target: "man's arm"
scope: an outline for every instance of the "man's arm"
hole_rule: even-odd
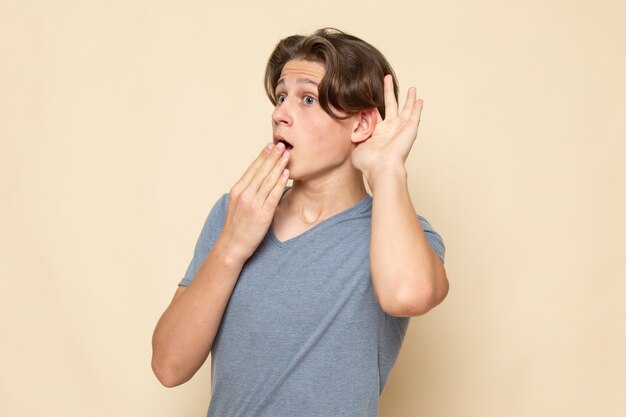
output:
[[[230,196],[223,230],[202,264],[188,288],[180,287],[176,292],[171,303],[160,319],[154,331],[152,343],[152,369],[161,383],[168,387],[179,385],[189,380],[206,360],[211,349],[225,309],[243,266],[264,237],[270,225],[276,208],[288,179],[287,162],[290,156],[282,144],[275,145],[269,144],[230,191]]]
[[[423,231],[412,204],[408,191],[406,170],[404,164],[416,138],[423,102],[417,99],[415,89],[409,88],[405,105],[399,115],[391,75],[386,75],[384,82],[385,116],[384,122],[378,112],[371,137],[356,146],[352,154],[352,161],[355,167],[362,171],[373,193],[372,226],[370,249],[370,266],[375,295],[384,312],[396,316],[414,316],[424,314],[442,301],[448,293],[448,282],[442,262],[431,248]]]
[[[237,280],[243,264],[238,260],[231,258],[225,245],[218,239],[201,266],[189,287],[179,286],[171,303],[162,316],[155,329],[152,343],[153,347],[152,366],[154,373],[162,384],[167,387],[177,386],[189,380],[203,364],[208,356],[227,304]]]
[[[370,266],[375,296],[385,312],[394,316],[416,316],[424,314],[437,305],[446,297],[448,290],[448,282],[442,262],[430,246],[414,209],[408,192],[406,171],[403,165],[392,165],[385,167],[380,167],[375,176],[368,180],[373,196],[372,219],[370,251]]]

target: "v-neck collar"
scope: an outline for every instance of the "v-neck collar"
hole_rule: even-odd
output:
[[[270,226],[267,235],[276,246],[281,247],[286,247],[297,242],[298,241],[305,238],[309,235],[314,233],[321,228],[335,224],[347,218],[351,217],[354,213],[358,213],[364,211],[371,203],[371,196],[367,193],[361,200],[354,205],[328,218],[313,226],[296,236],[284,241],[279,240],[274,233],[274,222]],[[289,188],[288,188],[282,193],[284,194]]]

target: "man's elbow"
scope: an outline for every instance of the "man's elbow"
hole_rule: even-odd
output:
[[[191,378],[184,375],[183,376],[181,372],[177,372],[174,366],[166,364],[158,360],[153,357],[152,360],[151,365],[153,372],[158,380],[164,387],[171,388],[181,385],[189,380]]]
[[[381,306],[388,315],[400,317],[414,317],[424,315],[442,302],[448,294],[449,286],[447,278],[445,274],[439,281],[438,285],[430,285],[418,289],[402,290],[397,293],[393,299]]]

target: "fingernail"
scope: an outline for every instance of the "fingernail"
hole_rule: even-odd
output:
[[[289,151],[286,151],[282,154],[281,159],[285,160],[289,158]]]
[[[285,146],[282,142],[279,142],[276,146],[276,150],[280,152],[280,151],[284,150]]]
[[[270,150],[273,148],[274,144],[270,142],[269,144],[268,142],[265,149],[269,151]]]

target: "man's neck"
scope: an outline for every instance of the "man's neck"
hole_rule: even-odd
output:
[[[292,187],[283,197],[280,203],[280,209],[298,217],[303,224],[316,224],[355,205],[365,197],[367,193],[361,172],[356,170],[349,175],[331,179],[327,178],[314,181],[302,181],[294,180]]]

